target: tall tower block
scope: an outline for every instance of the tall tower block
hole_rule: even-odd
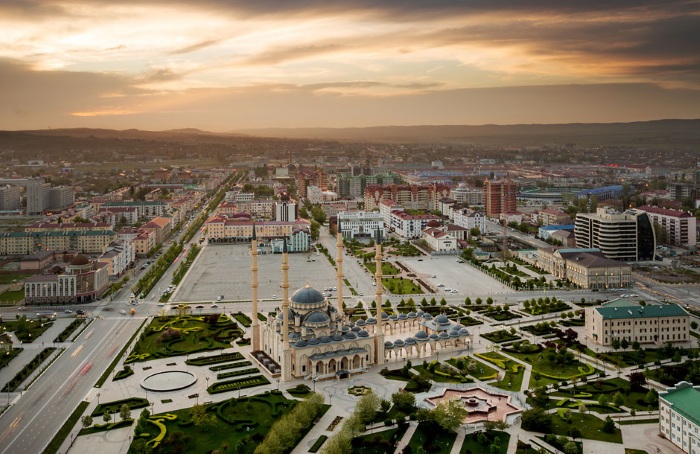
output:
[[[261,350],[260,341],[260,328],[258,314],[258,244],[256,234],[256,227],[254,222],[251,243],[251,254],[252,258],[251,262],[252,281],[251,285],[252,289],[252,350],[257,351]]]

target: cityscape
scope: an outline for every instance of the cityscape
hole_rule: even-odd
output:
[[[697,35],[699,11],[695,2],[582,3],[449,1],[430,2],[108,2],[22,0],[0,3],[0,61],[3,101],[0,111],[0,454],[161,453],[320,454],[623,454],[700,453],[700,254],[697,243],[700,212],[700,108]]]

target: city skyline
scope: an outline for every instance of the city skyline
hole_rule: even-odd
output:
[[[183,1],[109,2],[18,0],[0,4],[0,75],[4,104],[0,112],[0,129],[32,129],[70,127],[165,129],[191,127],[215,131],[276,127],[354,127],[386,125],[520,123],[620,122],[671,118],[700,118],[700,45],[695,37],[700,24],[699,7],[693,2],[536,2],[438,1],[434,2],[358,1],[254,2],[209,0],[193,4]]]

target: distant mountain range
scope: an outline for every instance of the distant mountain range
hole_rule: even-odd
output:
[[[700,118],[691,120],[663,120],[623,123],[526,124],[510,125],[431,125],[409,126],[389,126],[358,128],[301,128],[291,129],[277,128],[237,130],[237,132],[254,136],[327,139],[361,141],[449,143],[498,144],[592,143],[612,145],[655,146],[684,148],[688,146],[698,147],[700,139]]]
[[[273,138],[338,140],[343,141],[435,143],[487,145],[494,146],[564,144],[622,146],[661,148],[700,149],[700,119],[687,120],[663,120],[623,123],[532,124],[507,125],[445,125],[389,126],[358,128],[278,128],[237,130],[226,133],[217,133],[190,128],[160,131],[94,129],[88,128],[12,131],[0,131],[0,140],[30,142],[34,139],[45,140],[49,137],[91,139],[144,140],[175,142],[221,143],[266,137]]]

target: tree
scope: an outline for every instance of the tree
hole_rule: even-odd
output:
[[[363,396],[358,402],[355,409],[355,413],[362,424],[367,424],[372,421],[375,417],[380,404],[380,398],[373,392],[369,392]]]
[[[564,453],[567,454],[577,454],[579,453],[579,449],[577,444],[573,441],[568,441],[564,446]]]
[[[532,409],[524,411],[522,414],[522,421],[521,425],[524,430],[547,433],[551,432],[552,424],[552,416],[547,413],[541,408],[537,407]]]
[[[693,321],[690,323],[691,329],[696,330],[697,330],[698,326],[698,323],[695,321]]]
[[[625,338],[624,337],[621,341],[621,346],[623,350],[625,350],[629,347],[629,343],[627,339]]]
[[[120,417],[123,421],[131,418],[131,410],[128,404],[124,404],[123,403],[120,409]]]
[[[533,374],[533,378],[535,382],[535,384],[537,387],[539,382],[542,378],[542,375],[538,372],[536,372]]]
[[[468,413],[465,407],[460,400],[441,401],[433,412],[436,423],[445,431],[456,431],[461,426],[462,422]]]
[[[654,390],[650,389],[645,396],[644,400],[648,405],[652,405],[652,406],[656,404],[658,399],[656,392]]]
[[[471,299],[468,297],[466,297],[464,303],[466,306],[470,306],[472,303]]]
[[[625,404],[625,399],[621,392],[617,391],[613,398],[613,402],[615,406],[619,407]]]
[[[206,413],[206,409],[205,405],[201,404],[197,404],[190,409],[190,418],[193,424],[198,427],[205,425],[207,417]]]
[[[93,423],[93,419],[90,415],[86,415],[81,418],[82,425],[86,428],[92,425]]]
[[[482,299],[479,297],[477,297],[475,301],[476,305],[481,305],[482,303]]]
[[[105,423],[109,423],[111,420],[111,416],[110,412],[106,411],[103,414],[103,420]]]
[[[630,386],[632,391],[639,391],[643,389],[644,385],[646,385],[646,379],[642,372],[632,372],[629,377]]]
[[[392,401],[396,409],[406,414],[412,413],[415,409],[416,401],[415,394],[405,391],[401,391],[394,393],[391,397]]]
[[[609,433],[615,433],[616,427],[615,429],[615,424],[613,420],[610,416],[607,416],[604,422],[603,426],[601,430],[604,432]]]
[[[494,301],[492,297],[488,297],[486,301],[488,305],[492,305]]]
[[[614,338],[611,343],[611,345],[614,350],[618,350],[620,348],[621,344],[621,343],[620,339],[616,338]]]

